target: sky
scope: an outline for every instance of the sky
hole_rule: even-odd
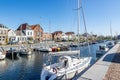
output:
[[[41,26],[44,30],[44,32],[48,32],[61,31],[65,32],[72,31],[76,33],[77,33],[77,1],[79,0],[0,0],[0,24],[3,24],[9,28],[14,30],[17,29],[18,26],[23,23],[27,23],[30,25],[36,24],[40,24]],[[116,35],[120,34],[120,28],[119,30],[120,20],[120,0],[82,0],[82,6],[84,11],[85,21],[88,33],[91,33],[101,35],[110,35],[110,22],[111,24],[112,30],[112,34],[115,35]],[[80,33],[84,33],[85,32],[83,22],[83,17],[80,9]]]

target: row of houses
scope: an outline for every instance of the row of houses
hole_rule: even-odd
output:
[[[65,33],[61,31],[56,31],[50,34],[51,33],[48,33],[44,32],[43,28],[38,24],[34,25],[30,25],[27,23],[23,23],[25,24],[21,24],[15,31],[12,30],[7,28],[7,27],[2,24],[0,24],[0,44],[5,44],[12,41],[13,42],[27,42],[25,41],[32,42],[38,42],[46,40],[52,40],[59,41],[68,40],[72,40],[76,38],[76,34],[75,36],[74,32],[67,32]]]
[[[52,39],[56,41],[66,41],[70,40],[71,41],[77,38],[74,32],[67,32],[65,33],[61,31],[54,31],[56,32],[52,33]]]
[[[12,30],[7,28],[7,27],[2,24],[0,24],[0,44],[5,44],[11,41],[23,42],[28,41],[40,41],[41,38],[42,40],[43,31],[42,27],[38,24],[34,25],[30,25],[27,23],[23,24],[22,24],[14,31]]]

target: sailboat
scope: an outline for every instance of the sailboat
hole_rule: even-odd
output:
[[[21,46],[19,53],[21,55],[28,55],[32,54],[32,50],[29,46],[29,49],[28,47],[28,43],[26,47],[27,47],[26,49],[24,46]]]
[[[59,62],[57,63],[51,64],[47,66],[45,64],[42,70],[41,76],[41,80],[47,80],[62,79],[66,79],[64,80],[69,79],[70,79],[74,77],[74,76],[82,71],[89,66],[91,60],[91,56],[87,57],[80,58],[79,54],[78,57],[74,56],[62,56],[59,58]],[[79,19],[79,14],[80,6],[79,7],[80,3],[79,5],[79,0],[78,1],[78,17]],[[79,20],[78,21],[78,39],[79,37]],[[79,49],[79,53],[80,55],[80,51]],[[79,39],[78,40],[79,42]]]
[[[31,46],[28,46],[28,42],[26,40],[26,49],[25,47],[21,42],[21,44],[19,52],[20,55],[28,55],[32,54],[32,51]],[[21,28],[21,36],[22,36],[22,25],[20,26]],[[22,37],[21,37],[21,38],[22,38]]]
[[[39,46],[41,47],[34,48],[35,51],[46,52],[51,52],[52,50],[48,45],[46,40],[44,45],[44,43],[41,43],[43,44]]]
[[[40,47],[34,49],[36,52],[36,50],[42,52],[51,52],[52,50],[52,48],[50,48],[47,42],[46,35],[45,38],[45,44],[42,42],[42,44],[41,46],[40,44]],[[40,40],[41,42],[42,40],[41,37],[42,36],[40,32]],[[49,23],[49,28],[50,26],[50,21]],[[49,32],[49,34],[50,34],[50,33]]]

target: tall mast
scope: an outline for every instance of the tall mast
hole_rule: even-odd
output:
[[[77,27],[78,25],[77,29],[78,33],[77,31],[78,35],[78,49],[79,49],[78,58],[80,57],[80,47],[79,47],[80,45],[79,46],[80,39],[79,41],[80,37],[80,0],[78,0],[78,10],[77,8],[78,12],[78,15],[77,13],[78,17],[78,22]]]
[[[78,34],[78,43],[79,41],[79,36],[80,32],[79,34],[80,28],[80,1],[78,0],[78,15],[77,13],[78,17],[78,25],[77,23],[78,27],[77,26],[78,33],[77,31]]]
[[[84,11],[82,6],[82,2],[81,5],[82,13],[84,25],[86,37],[85,41],[87,42],[88,46],[89,54],[90,52],[89,56],[91,56],[91,52],[89,44],[88,36],[86,24],[85,20]]]
[[[111,39],[112,41],[112,32],[111,21],[110,22],[110,29]]]
[[[49,30],[50,40],[51,42],[51,22],[49,20]]]

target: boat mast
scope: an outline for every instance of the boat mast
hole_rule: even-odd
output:
[[[110,22],[110,29],[111,39],[112,41],[112,32],[111,21]]]
[[[84,25],[86,37],[85,41],[86,41],[88,45],[88,49],[90,54],[89,57],[91,54],[91,52],[89,43],[87,30],[85,19],[84,12],[82,5],[82,2],[81,5],[82,13]]]
[[[79,48],[78,59],[80,56],[80,49],[79,45],[80,39],[79,41],[80,37],[80,32],[79,34],[80,30],[80,0],[78,0],[78,10],[77,8],[78,12],[77,14],[78,16],[78,22],[77,27],[78,25],[77,29],[78,33],[78,50]]]

